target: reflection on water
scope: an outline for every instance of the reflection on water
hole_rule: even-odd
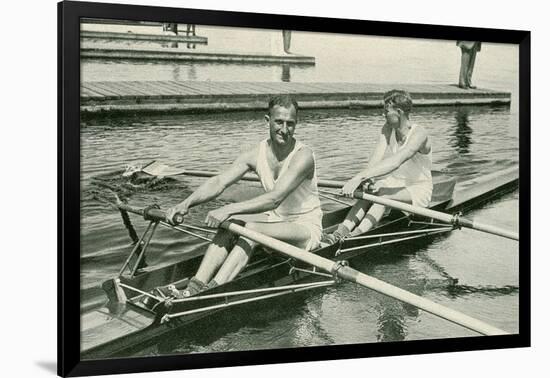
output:
[[[197,67],[196,63],[192,62],[187,62],[184,64],[175,64],[172,66],[170,66],[171,73],[170,80],[177,81],[196,81],[198,76],[197,75]]]
[[[405,340],[406,334],[406,328],[405,315],[403,310],[403,306],[396,302],[390,302],[380,308],[380,314],[378,318],[378,330],[377,341],[400,341]]]
[[[180,66],[174,66],[173,71],[173,77],[175,81],[181,81],[182,79],[181,74],[181,70]]]
[[[467,107],[458,107],[456,113],[455,120],[456,118],[456,126],[455,130],[454,135],[455,140],[450,143],[452,147],[456,149],[458,153],[469,153],[469,147],[472,143],[471,138],[473,131],[469,124],[470,123],[469,118],[471,110]]]
[[[281,79],[282,82],[289,82],[291,81],[290,66],[289,64],[282,64],[282,68]]]

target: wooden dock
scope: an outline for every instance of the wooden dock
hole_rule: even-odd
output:
[[[192,51],[175,48],[148,48],[119,46],[115,47],[105,46],[98,46],[94,44],[82,44],[80,51],[80,55],[82,59],[132,60],[159,61],[187,61],[229,63],[260,64],[282,64],[305,65],[315,65],[315,58],[313,57],[291,54],[276,55],[256,54],[239,54],[223,52],[204,52]]]
[[[126,32],[128,33],[114,32],[92,31],[81,30],[80,35],[80,39],[101,39],[116,40],[139,41],[162,42],[177,42],[199,44],[207,44],[208,40],[206,37],[198,36],[175,35],[153,34],[146,34]]]
[[[496,91],[488,89],[476,89],[462,90],[455,85],[381,84],[353,83],[301,83],[279,82],[221,82],[199,81],[125,81],[123,82],[83,82],[81,86],[81,110],[83,114],[112,113],[135,113],[180,112],[184,113],[218,111],[264,110],[270,96],[278,94],[293,94],[299,102],[301,108],[310,109],[335,108],[365,108],[382,107],[382,94],[391,89],[401,89],[410,92],[415,106],[494,105],[510,105],[511,97],[509,92]]]

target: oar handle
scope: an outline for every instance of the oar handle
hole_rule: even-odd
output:
[[[188,170],[181,172],[180,174],[188,176],[199,177],[212,177],[216,176],[220,174],[220,172],[216,171],[189,170]],[[344,186],[346,182],[344,181],[331,180],[327,180],[319,179],[318,182],[318,186],[326,188],[340,189]],[[246,181],[259,182],[260,180],[258,176],[254,174],[247,174],[240,179]]]
[[[144,209],[132,206],[125,203],[119,202],[117,205],[119,209],[136,214],[143,216],[147,220],[158,222],[163,221],[163,222],[173,223],[177,225],[183,223],[184,217],[182,214],[178,213],[175,214],[172,222],[167,219],[166,212],[157,207],[150,206]]]
[[[177,213],[176,213],[173,218],[173,224],[174,222],[177,226],[178,225],[184,222],[184,218],[183,214]]]

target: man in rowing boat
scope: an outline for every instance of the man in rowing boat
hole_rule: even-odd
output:
[[[379,196],[427,208],[430,202],[433,188],[431,175],[432,153],[432,145],[429,137],[425,129],[419,125],[412,123],[409,118],[412,107],[412,100],[409,93],[399,90],[392,90],[384,94],[384,114],[386,121],[382,128],[378,142],[366,168],[346,183],[342,190],[343,195],[352,197],[355,190],[364,183],[363,188]],[[383,216],[386,210],[385,205],[373,204],[363,200],[358,200],[335,232],[324,235],[323,241],[331,244],[340,241],[349,236],[356,236],[362,234],[375,226]]]
[[[186,215],[190,208],[209,201],[217,197],[228,187],[239,180],[249,171],[254,171],[259,177],[265,193],[246,201],[230,204],[209,212],[205,221],[211,227],[217,227],[223,222],[230,218],[246,220],[246,227],[266,235],[308,250],[316,248],[319,244],[322,232],[321,225],[322,213],[318,196],[317,179],[314,154],[311,149],[295,139],[294,134],[297,123],[298,103],[290,96],[278,96],[270,99],[268,113],[265,117],[266,122],[269,127],[269,137],[261,142],[254,148],[241,154],[228,169],[207,181],[181,203],[167,211],[167,218],[171,221],[176,214]],[[174,292],[175,296],[191,296],[207,288],[216,286],[232,280],[246,265],[257,243],[243,237],[237,238],[228,231],[220,229],[209,246],[197,272],[183,292]]]

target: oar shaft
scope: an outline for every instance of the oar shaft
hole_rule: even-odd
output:
[[[189,176],[198,177],[213,177],[219,175],[219,172],[215,171],[190,170],[189,170],[184,170],[181,174]],[[318,186],[328,188],[341,188],[346,183],[341,181],[329,180],[318,180]],[[258,176],[250,174],[248,174],[242,177],[241,180],[246,181],[258,182],[260,181]]]
[[[259,243],[269,248],[276,250],[285,255],[329,272],[334,273],[343,279],[351,281],[414,306],[467,328],[485,335],[498,335],[507,334],[507,332],[497,328],[459,312],[448,308],[367,275],[351,268],[339,265],[338,263],[298,248],[283,242],[246,228],[231,222],[223,222],[221,227]]]
[[[463,218],[457,217],[453,215],[415,206],[402,202],[362,192],[357,190],[354,194],[354,198],[361,199],[411,213],[433,219],[450,224],[454,224],[456,223],[460,226],[490,233],[515,240],[519,240],[519,236],[518,233],[503,229],[499,227],[489,225]]]
[[[515,232],[501,228],[496,226],[483,223],[475,220],[471,220],[463,218],[459,218],[458,221],[459,225],[469,228],[478,230],[497,235],[508,238],[514,240],[519,240],[519,233]]]
[[[353,198],[366,200],[386,206],[444,222],[450,224],[458,224],[459,226],[478,230],[515,240],[519,240],[519,235],[518,233],[495,226],[485,224],[480,222],[458,217],[429,209],[415,206],[402,202],[362,192],[363,191],[356,191]],[[341,188],[344,183],[340,181],[332,180],[319,180],[317,184],[321,187],[332,188]],[[212,177],[218,175],[218,172],[208,171],[186,171],[181,174],[202,177]],[[162,220],[163,211],[156,209],[149,209],[148,213]],[[259,182],[259,177],[252,175],[245,175],[241,180]],[[181,223],[183,219],[176,219],[177,223]],[[124,205],[119,207],[124,209]]]
[[[198,177],[214,177],[220,174],[220,172],[214,171],[189,170],[184,170],[181,174],[189,176]],[[248,181],[252,181],[259,182],[259,178],[256,176],[247,174],[240,180]]]
[[[441,221],[450,224],[457,224],[462,227],[470,228],[515,240],[519,240],[519,234],[515,232],[479,222],[461,218],[456,218],[452,215],[414,206],[401,202],[377,196],[359,191],[356,191],[353,196],[358,199],[363,199],[389,207],[416,214]],[[341,189],[345,184],[345,182],[336,180],[318,180],[318,186],[324,188]],[[187,170],[181,173],[184,175],[199,177],[213,177],[220,173],[215,171]],[[247,181],[259,182],[259,178],[254,175],[247,174],[240,180]]]

